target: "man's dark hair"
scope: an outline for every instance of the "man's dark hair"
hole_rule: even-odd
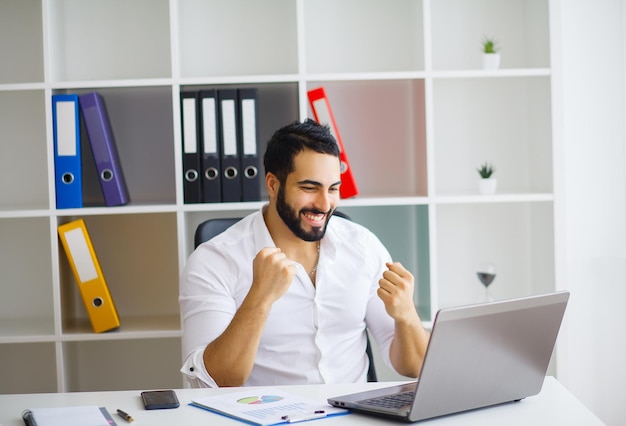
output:
[[[264,156],[264,163],[265,173],[271,173],[278,177],[280,183],[284,184],[288,175],[294,170],[294,157],[305,149],[308,149],[316,152],[335,156],[339,159],[339,148],[336,140],[330,131],[329,127],[325,125],[321,125],[311,119],[307,119],[303,122],[296,121],[277,130],[269,141]]]

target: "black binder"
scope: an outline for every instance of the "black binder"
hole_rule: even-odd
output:
[[[241,161],[238,148],[237,138],[237,121],[236,117],[237,103],[237,89],[218,89],[220,127],[219,125],[221,156],[222,178],[222,202],[238,202],[242,201],[241,186],[241,176],[240,169]]]
[[[257,89],[253,88],[243,88],[238,90],[238,107],[237,111],[238,133],[239,150],[241,162],[242,201],[260,201],[260,172],[259,168],[258,143],[259,136],[258,131]]]
[[[183,186],[184,203],[200,203],[202,200],[200,172],[199,119],[198,97],[197,92],[181,92],[181,116],[182,138]]]
[[[200,123],[201,131],[200,135],[201,159],[201,171],[202,191],[203,195],[202,199],[204,203],[221,202],[222,198],[221,183],[221,171],[219,141],[219,137],[217,94],[216,90],[204,90],[199,93],[200,119]]]

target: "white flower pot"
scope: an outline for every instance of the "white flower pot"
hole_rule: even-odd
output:
[[[483,177],[483,179],[479,179],[479,190],[480,194],[485,195],[492,195],[496,193],[497,185],[497,179],[493,178],[484,179]]]
[[[484,55],[483,53],[483,68],[486,70],[495,70],[499,69],[500,61],[500,54],[498,53],[488,53],[490,54],[485,53]]]

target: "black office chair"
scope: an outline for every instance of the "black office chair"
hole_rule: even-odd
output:
[[[209,219],[199,224],[194,235],[194,248],[197,248],[201,244],[209,240],[215,236],[223,232],[242,218],[216,218],[214,219]],[[369,361],[369,367],[367,376],[368,382],[378,382],[371,345],[368,333],[366,329],[366,335],[367,339],[366,344],[366,351]],[[349,216],[336,210],[333,214],[346,219],[350,220]]]

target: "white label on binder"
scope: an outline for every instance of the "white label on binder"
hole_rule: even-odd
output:
[[[192,154],[197,152],[196,118],[196,102],[195,98],[185,98],[183,101],[183,139],[184,137],[183,145],[184,153]]]
[[[243,155],[257,155],[256,127],[255,106],[255,100],[251,99],[246,99],[242,101],[242,111],[243,133]]]
[[[98,275],[82,228],[77,228],[65,232],[65,239],[72,257],[80,279],[80,282],[83,283],[98,278]]]
[[[206,154],[217,154],[217,137],[215,117],[216,117],[216,107],[214,98],[205,98],[202,100],[203,128],[203,152]]]
[[[77,156],[76,147],[76,106],[75,102],[64,101],[56,102],[57,126],[57,156]]]
[[[235,101],[228,99],[221,102],[222,108],[223,138],[223,154],[229,156],[237,156],[236,124],[235,107]]]
[[[338,141],[338,138],[331,118],[330,111],[329,107],[325,98],[321,98],[313,102],[313,106],[315,109],[318,118],[318,122],[323,125],[328,125],[331,133],[334,138]],[[341,146],[338,147],[341,149]]]

